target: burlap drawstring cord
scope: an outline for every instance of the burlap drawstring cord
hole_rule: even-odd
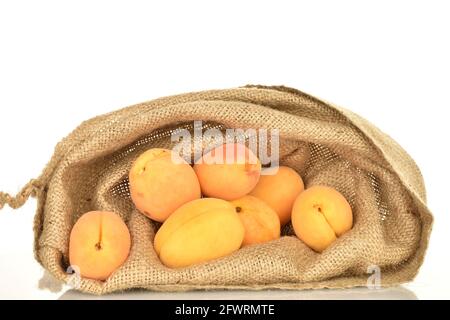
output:
[[[0,210],[4,208],[5,205],[7,205],[13,209],[17,209],[23,206],[31,196],[34,198],[39,196],[46,188],[47,183],[53,173],[56,166],[63,156],[58,154],[58,155],[52,157],[38,178],[31,179],[28,183],[24,185],[18,193],[14,196],[6,192],[0,192]],[[59,143],[56,149],[61,146],[62,143]]]
[[[42,187],[37,179],[31,179],[14,197],[9,194],[4,192],[0,192],[0,211],[7,203],[11,208],[15,209],[19,208],[25,204],[29,197],[36,197],[37,193]]]

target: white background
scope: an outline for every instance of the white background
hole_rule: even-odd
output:
[[[128,105],[167,95],[205,89],[234,87],[247,84],[288,85],[349,108],[367,118],[398,141],[414,158],[422,170],[426,183],[429,205],[435,216],[435,223],[426,260],[416,280],[402,287],[387,292],[387,297],[450,298],[449,220],[450,176],[449,138],[450,78],[450,8],[447,1],[260,1],[96,1],[16,1],[0,2],[0,189],[14,193],[32,177],[36,177],[49,159],[56,143],[84,120]],[[0,298],[56,298],[62,295],[36,289],[43,270],[32,258],[32,220],[36,204],[34,199],[17,212],[5,207],[0,213]],[[364,291],[284,292],[240,293],[247,298],[267,298],[356,297],[378,297]],[[226,293],[216,292],[209,294],[196,292],[195,297],[227,297]],[[143,294],[139,297],[158,298],[157,294]],[[87,297],[71,293],[65,297]]]

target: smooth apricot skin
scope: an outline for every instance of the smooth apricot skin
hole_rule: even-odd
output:
[[[334,241],[352,228],[353,220],[352,210],[350,205],[343,195],[336,190],[330,187],[317,185],[307,189],[298,196],[294,204],[292,212],[292,225],[297,236],[312,249],[318,252],[322,252]]]
[[[261,176],[257,184],[250,194],[262,200],[272,208],[278,215],[282,226],[290,221],[293,204],[298,195],[304,190],[304,184],[302,179],[298,173],[294,169],[284,166],[266,169]],[[273,174],[272,172],[277,172]]]
[[[244,246],[263,243],[277,239],[280,237],[280,221],[278,215],[274,210],[261,200],[252,196],[248,195],[231,202],[234,206],[245,228],[245,234],[242,246]]]
[[[105,280],[117,269],[125,262],[129,254],[131,246],[131,237],[128,228],[121,218],[116,214],[112,212],[102,211],[91,211],[81,216],[75,224],[70,234],[69,255],[70,264],[77,267],[82,277],[97,280]]]
[[[189,202],[178,209],[166,220],[155,235],[154,244],[155,250],[163,264],[171,268],[176,268],[185,267],[219,258],[230,254],[239,249],[242,243],[244,236],[244,228],[232,204],[223,200],[212,198],[204,198]]]
[[[134,163],[130,171],[129,176],[130,192],[132,200],[139,211],[154,220],[161,222],[165,221],[170,214],[183,204],[201,197],[200,185],[196,175],[192,167],[181,158],[173,155],[171,150],[155,148],[147,151],[140,155]]]
[[[260,178],[261,164],[259,160],[253,152],[244,145],[236,144],[225,144],[211,150],[196,162],[194,168],[200,183],[202,192],[205,196],[218,198],[226,200],[235,200],[249,193],[255,186]]]

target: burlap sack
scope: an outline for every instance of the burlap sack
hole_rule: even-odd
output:
[[[40,177],[31,181],[15,198],[0,192],[0,207],[7,203],[12,207],[20,207],[30,195],[37,197],[38,205],[34,226],[36,259],[56,278],[66,282],[74,278],[67,273],[69,234],[74,223],[82,213],[92,210],[111,210],[119,213],[129,226],[132,236],[132,250],[127,262],[105,282],[82,279],[76,286],[81,291],[99,294],[133,288],[169,291],[197,289],[254,289],[275,288],[294,289],[317,288],[340,288],[366,285],[372,265],[381,268],[381,285],[388,286],[410,281],[416,275],[424,257],[432,224],[432,216],[426,206],[426,196],[421,174],[415,163],[399,145],[364,119],[347,110],[329,104],[296,90],[282,87],[247,86],[242,88],[191,93],[168,97],[136,105],[86,121],[57,145],[53,156]],[[136,211],[129,197],[127,174],[132,162],[142,151],[155,146],[170,147],[170,132],[179,127],[191,128],[193,120],[203,120],[205,127],[230,128],[276,128],[280,130],[281,163],[295,168],[303,177],[306,185],[327,184],[341,191],[351,203],[354,214],[354,227],[322,254],[315,253],[293,235],[291,226],[286,226],[280,239],[266,244],[246,247],[229,256],[211,262],[182,269],[169,269],[162,265],[154,251],[152,241],[158,225]]]

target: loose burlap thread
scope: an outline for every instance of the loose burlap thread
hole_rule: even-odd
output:
[[[432,216],[426,205],[426,195],[421,173],[412,159],[398,144],[367,121],[346,109],[325,102],[297,90],[285,87],[246,86],[239,88],[198,92],[167,97],[132,106],[94,118],[83,123],[57,145],[53,156],[40,177],[29,182],[16,197],[0,192],[0,208],[7,204],[13,208],[22,206],[29,196],[36,197],[38,205],[34,223],[36,259],[57,279],[73,284],[73,275],[68,274],[68,244],[71,228],[83,213],[92,210],[110,210],[118,213],[128,225],[132,236],[131,253],[124,265],[103,282],[79,278],[75,288],[84,292],[100,294],[135,288],[166,291],[202,289],[256,289],[275,288],[286,289],[341,288],[365,285],[374,265],[381,269],[381,286],[391,286],[412,280],[422,264],[432,226]],[[127,174],[134,159],[147,148],[174,146],[169,135],[180,128],[191,130],[193,120],[202,120],[204,128],[216,128],[222,131],[227,128],[255,128],[278,129],[280,134],[280,164],[292,167],[301,174],[307,187],[318,184],[326,184],[342,192],[350,202],[354,215],[354,226],[321,254],[314,252],[295,236],[290,224],[284,228],[280,239],[264,244],[245,247],[227,257],[182,269],[170,269],[161,264],[153,248],[153,238],[159,225],[137,212],[129,197]]]

